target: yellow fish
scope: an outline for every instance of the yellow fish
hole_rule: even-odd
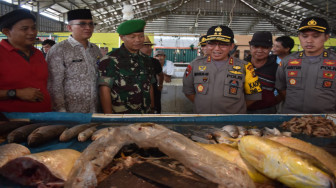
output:
[[[266,138],[263,138],[255,136],[243,136],[238,143],[238,148],[241,156],[259,171],[270,178],[277,180],[290,187],[306,188],[313,187],[325,188],[334,187],[335,183],[333,177],[322,170],[317,165],[318,161],[306,154],[302,152],[291,149],[288,147]]]

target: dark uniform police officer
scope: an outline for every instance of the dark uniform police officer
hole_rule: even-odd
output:
[[[298,31],[298,36],[302,47],[304,51],[292,54],[284,58],[281,62],[277,71],[276,86],[285,96],[285,102],[281,113],[336,113],[336,54],[328,50],[324,50],[324,44],[329,38],[329,26],[326,20],[318,17],[310,17],[303,20],[300,25]]]
[[[207,33],[207,44],[209,56],[207,57],[195,59],[187,68],[183,80],[183,91],[187,98],[194,103],[194,112],[201,114],[235,114],[237,113],[241,114],[246,113],[246,107],[257,100],[261,100],[261,87],[257,77],[254,72],[252,64],[233,57],[229,57],[229,53],[232,49],[234,45],[234,35],[232,31],[228,26],[212,26]]]
[[[200,47],[200,56],[206,56],[208,55],[207,51],[206,40],[207,36],[206,35],[202,35],[199,39],[198,47],[199,45]]]
[[[139,51],[143,46],[145,37],[144,34],[144,29],[146,22],[142,20],[129,20],[120,24],[117,30],[123,43],[120,48],[109,53],[104,57],[102,59],[99,65],[100,76],[98,81],[101,103],[104,113],[118,113],[137,114],[150,113],[151,105],[154,107],[154,101],[151,101],[150,92],[153,92],[152,85],[155,81],[154,76],[154,69],[150,57]]]

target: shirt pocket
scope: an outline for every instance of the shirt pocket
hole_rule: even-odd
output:
[[[208,79],[211,79],[207,76],[195,76],[194,79],[194,87],[197,94],[201,94],[206,95],[209,88],[209,84],[210,80]]]
[[[336,90],[335,79],[336,71],[333,71],[319,70],[318,75],[317,81],[315,86],[317,89],[328,90]]]
[[[226,97],[237,98],[241,98],[243,94],[243,86],[244,84],[242,80],[236,79],[226,79],[224,83],[224,96]]]
[[[303,84],[302,71],[300,70],[287,70],[286,72],[287,76],[286,78],[287,86],[288,88],[303,89]]]

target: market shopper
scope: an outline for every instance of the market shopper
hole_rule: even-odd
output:
[[[156,76],[153,78],[155,78],[155,82],[152,84],[153,88],[153,92],[154,96],[151,96],[151,97],[154,102],[154,107],[155,111],[154,113],[160,114],[161,112],[161,90],[162,92],[164,78],[161,65],[159,61],[159,60],[156,59],[152,57],[149,58],[152,60],[152,64],[154,67],[154,72]],[[149,56],[151,56],[152,52],[152,46],[155,45],[155,44],[151,42],[148,36],[145,36],[144,44],[142,48],[139,50],[143,53]]]
[[[281,36],[276,38],[272,49],[273,53],[273,54],[277,56],[277,64],[279,64],[282,59],[291,53],[291,51],[295,44],[293,39],[289,36]]]
[[[97,112],[98,108],[98,102],[97,79],[98,76],[97,67],[99,60],[102,56],[98,46],[88,41],[92,35],[94,30],[94,24],[91,13],[89,9],[76,9],[68,12],[68,22],[67,29],[72,33],[67,40],[65,40],[53,46],[48,53],[46,59],[48,63],[49,73],[48,88],[52,98],[52,103],[53,111],[64,112],[69,112],[92,113]]]
[[[47,85],[48,73],[47,64],[41,51],[33,47],[37,36],[36,19],[28,10],[22,9],[17,9],[6,14],[0,17],[0,30],[7,38],[0,41],[0,112],[46,112],[51,110],[50,96],[47,90]]]
[[[330,27],[325,19],[317,17],[309,17],[302,21],[298,29],[298,35],[303,51],[291,54],[282,60],[277,71],[276,86],[285,96],[285,101],[282,109],[282,113],[289,113],[293,114],[302,113],[335,113],[336,111],[336,59],[336,54],[329,50],[324,50],[324,44],[329,38]]]
[[[210,28],[207,33],[207,43],[209,55],[210,56],[194,60],[187,68],[183,78],[183,91],[187,98],[194,103],[194,112],[200,114],[242,114],[246,113],[246,107],[250,105],[257,100],[261,100],[261,90],[258,78],[255,74],[252,64],[233,57],[229,57],[229,53],[232,49],[234,44],[234,35],[231,29],[226,26],[219,25]]]
[[[174,74],[174,65],[172,61],[166,59],[166,56],[164,51],[162,50],[157,50],[154,55],[155,58],[158,59],[162,67],[162,71],[164,76],[164,81],[168,83],[172,82],[171,81],[171,79]]]
[[[251,55],[248,59],[244,59],[248,62],[251,62],[254,68],[255,72],[259,79],[262,89],[262,100],[257,101],[248,107],[247,113],[254,114],[276,114],[276,104],[282,101],[282,96],[280,95],[275,96],[275,81],[276,73],[278,66],[276,62],[276,55],[270,55],[272,48],[273,43],[272,34],[267,31],[257,31],[253,36],[251,41],[249,42]]]
[[[43,41],[42,44],[42,52],[45,57],[46,57],[47,52],[49,51],[52,46],[56,44],[54,40],[48,39],[47,39]]]
[[[120,48],[113,51],[104,56],[99,65],[99,72],[100,76],[98,80],[101,104],[104,112],[105,113],[138,114],[151,113],[154,106],[154,101],[151,102],[150,93],[153,92],[152,85],[155,82],[154,77],[155,75],[153,66],[151,65],[152,61],[149,56],[148,56],[139,51],[144,46],[144,29],[146,22],[142,20],[129,20],[120,24],[117,30],[123,43]]]

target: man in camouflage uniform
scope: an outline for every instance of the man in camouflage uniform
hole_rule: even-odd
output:
[[[220,25],[211,27],[207,33],[207,45],[209,56],[207,57],[195,59],[187,68],[183,80],[183,91],[187,98],[194,103],[194,112],[200,114],[241,114],[246,113],[246,108],[257,100],[261,100],[261,89],[260,84],[256,75],[252,64],[233,57],[229,57],[229,52],[234,48],[234,35],[232,31],[229,27]]]
[[[99,67],[99,72],[100,76],[98,80],[100,98],[102,107],[104,113],[138,114],[149,113],[154,106],[154,101],[151,102],[150,93],[153,92],[152,85],[155,81],[154,76],[154,69],[150,57],[144,54],[139,51],[144,44],[144,31],[145,21],[141,20],[130,20],[125,22],[124,22],[118,27],[117,31],[124,42],[119,49],[112,51],[102,58]]]

